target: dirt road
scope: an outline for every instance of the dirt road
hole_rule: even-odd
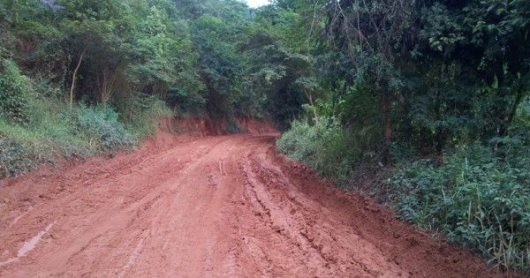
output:
[[[0,277],[46,277],[50,276],[85,277],[497,277],[495,270],[485,268],[484,263],[469,252],[435,239],[393,219],[392,215],[369,200],[345,194],[313,175],[310,170],[275,154],[273,135],[237,135],[189,139],[176,143],[167,138],[151,143],[132,154],[122,154],[110,160],[95,159],[62,172],[52,169],[42,170],[24,177],[0,182]]]

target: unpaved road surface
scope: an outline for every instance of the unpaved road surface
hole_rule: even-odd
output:
[[[93,159],[64,171],[44,169],[23,177],[0,182],[0,277],[250,277],[502,277],[469,252],[440,241],[432,240],[429,236],[393,219],[391,214],[368,199],[352,196],[333,188],[331,184],[316,177],[309,169],[279,156],[274,149],[275,135],[237,135],[215,137],[193,138],[179,142],[167,138],[152,142],[133,153],[119,155],[109,160]]]

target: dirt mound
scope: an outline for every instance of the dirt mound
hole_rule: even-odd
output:
[[[274,133],[279,132],[269,120],[252,118],[236,118],[234,122],[229,125],[229,122],[226,118],[214,119],[202,117],[183,117],[174,119],[170,118],[162,119],[159,123],[159,128],[163,130],[175,132],[181,134],[185,134],[197,136],[205,136],[226,135],[232,133],[248,133],[259,134]]]
[[[277,155],[274,149],[275,135],[240,135],[178,139],[166,134],[142,145],[137,152],[118,155],[111,160],[94,159],[63,172],[41,171],[24,177],[0,182],[0,277],[52,276],[145,277],[459,277],[501,277],[506,275],[485,267],[482,260],[463,249],[432,238],[394,219],[392,215],[369,199],[362,199],[335,189],[329,182],[319,179],[307,168]]]

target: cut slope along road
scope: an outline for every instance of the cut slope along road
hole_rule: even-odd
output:
[[[240,135],[178,139],[166,134],[164,138],[153,140],[132,153],[120,154],[110,159],[95,158],[66,170],[42,169],[25,176],[0,182],[0,277],[304,277],[499,277],[503,275],[466,250],[432,238],[428,235],[394,219],[392,214],[369,199],[352,195],[334,188],[332,184],[315,176],[307,167],[291,161],[276,153],[274,143],[277,135]]]

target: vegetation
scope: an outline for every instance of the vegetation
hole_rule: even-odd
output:
[[[444,233],[451,240],[462,243],[476,249],[481,253],[497,261],[502,268],[527,269],[530,262],[528,243],[530,235],[530,173],[528,157],[529,144],[513,145],[503,150],[502,159],[488,147],[476,143],[460,148],[455,152],[445,156],[442,164],[436,168],[430,160],[418,160],[402,168],[390,181],[397,191],[396,205],[399,213],[403,219],[416,223],[421,227],[435,230]]]
[[[270,5],[252,10],[239,0],[68,1],[62,0],[0,0],[0,165],[2,177],[19,174],[37,163],[50,161],[57,156],[79,156],[131,146],[152,132],[153,122],[162,115],[194,115],[224,121],[232,131],[237,131],[237,117],[269,118],[285,133],[277,144],[281,151],[312,166],[322,175],[332,178],[342,187],[353,187],[361,177],[378,181],[368,192],[395,208],[401,218],[445,235],[451,240],[470,246],[501,267],[530,273],[530,186],[529,181],[530,87],[530,6],[526,0],[429,0],[415,1],[393,0],[348,0],[334,1],[276,0]]]
[[[129,147],[151,131],[137,127],[155,118],[155,115],[146,115],[145,119],[132,121],[136,126],[128,126],[118,120],[118,114],[110,107],[80,105],[70,110],[67,102],[61,100],[57,95],[61,94],[60,90],[42,80],[34,80],[22,75],[14,63],[9,61],[4,64],[5,73],[0,79],[2,94],[2,116],[0,120],[0,147],[1,176],[17,175],[42,163],[54,162],[54,158],[75,156],[82,157],[102,151],[110,151],[117,148]],[[150,113],[154,113],[156,107],[150,103],[149,108]],[[159,110],[167,115],[166,110]]]
[[[298,12],[301,24],[305,29],[305,49],[293,48],[310,57],[312,70],[308,71],[315,97],[308,105],[304,120],[295,122],[276,144],[281,151],[314,167],[316,171],[335,180],[343,186],[359,186],[355,182],[368,175],[377,181],[368,192],[389,204],[395,206],[400,217],[419,226],[446,235],[450,240],[470,246],[504,269],[517,269],[526,274],[530,274],[530,214],[528,153],[530,76],[530,7],[526,1],[404,1],[396,0],[312,2],[311,1],[277,1],[276,7]]]
[[[0,143],[3,147],[0,152],[1,178],[19,174],[39,163],[52,161],[55,156],[85,155],[131,146],[153,130],[153,123],[162,115],[195,116],[213,118],[217,122],[225,121],[227,127],[234,132],[239,129],[235,120],[239,117],[271,117],[285,128],[301,111],[301,106],[305,101],[303,91],[294,85],[309,63],[307,57],[290,50],[283,41],[291,36],[289,31],[299,19],[295,12],[281,12],[282,28],[274,27],[268,18],[277,12],[270,8],[267,14],[248,8],[244,3],[234,0],[211,0],[198,2],[185,0],[123,1],[0,0]],[[289,96],[290,101],[284,102],[284,96]]]

